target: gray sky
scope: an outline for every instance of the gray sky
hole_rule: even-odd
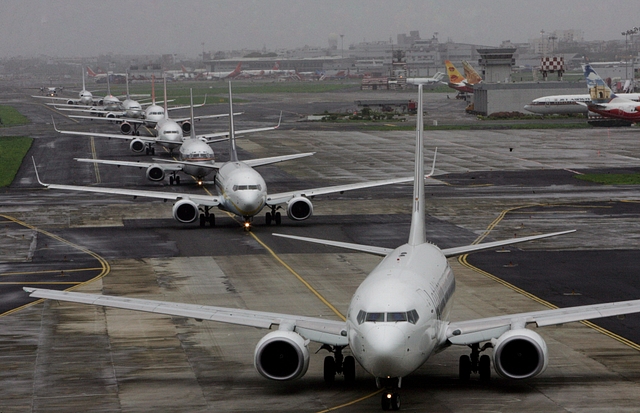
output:
[[[438,31],[440,40],[496,46],[504,40],[523,42],[540,36],[540,31],[574,29],[583,30],[585,40],[623,40],[622,32],[640,24],[638,0],[327,0],[33,0],[0,0],[0,57],[45,55],[56,56],[93,56],[106,53],[143,54],[176,53],[194,57],[203,51],[202,42],[206,51],[238,49],[268,49],[301,47],[305,45],[327,47],[329,34],[344,34],[344,47],[356,42],[396,39],[396,34],[418,29],[422,38],[429,38]]]

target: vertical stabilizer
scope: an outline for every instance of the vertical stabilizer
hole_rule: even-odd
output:
[[[234,118],[233,116],[232,93],[231,80],[229,83],[229,139],[230,149],[229,154],[231,162],[237,162],[238,160],[236,147],[235,142]]]
[[[589,94],[593,103],[607,103],[617,96],[612,91],[604,81],[595,71],[590,64],[586,64],[583,68]]]
[[[466,78],[466,82],[469,84],[473,85],[481,83],[483,79],[482,78],[478,73],[471,65],[471,64],[466,61],[462,61],[464,72]]]
[[[423,92],[422,94],[423,85],[418,85],[417,120],[416,131],[415,164],[413,203],[411,225],[408,244],[415,246],[422,244],[426,242],[425,214],[424,166],[423,145],[424,147],[423,138]]]
[[[82,69],[82,91],[86,91],[85,80],[84,66]]]
[[[449,60],[445,60],[445,64],[447,71],[449,82],[455,84],[460,83],[466,80],[460,73],[454,65]]]
[[[155,75],[152,75],[151,81],[152,89],[151,97],[152,99],[152,105],[154,105],[156,104],[155,95]]]
[[[125,74],[126,90],[126,99],[130,99],[129,84],[128,70]]]
[[[168,119],[168,106],[167,93],[166,74],[163,73],[163,77],[164,95],[164,118],[167,119]]]
[[[194,113],[193,96],[193,92],[191,87],[190,92],[190,122],[191,120],[190,137],[192,139],[196,139],[195,126]]]

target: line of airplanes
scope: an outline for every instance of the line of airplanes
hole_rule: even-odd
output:
[[[540,376],[549,363],[549,350],[542,336],[528,326],[541,327],[597,318],[640,312],[640,300],[607,303],[503,315],[462,321],[450,321],[450,316],[456,282],[447,258],[508,245],[567,234],[572,230],[442,249],[426,240],[425,197],[425,178],[432,175],[435,167],[435,154],[431,174],[424,175],[423,92],[419,84],[414,167],[412,204],[411,223],[407,242],[395,249],[280,234],[273,234],[297,242],[302,241],[359,251],[384,257],[357,288],[349,304],[345,319],[341,320],[276,313],[237,308],[229,308],[24,287],[25,291],[32,297],[162,314],[271,330],[255,345],[254,364],[259,374],[270,380],[287,381],[303,377],[309,366],[312,341],[330,353],[324,360],[323,375],[326,382],[333,382],[337,374],[343,375],[346,382],[355,381],[356,362],[376,379],[377,386],[382,389],[381,406],[384,411],[400,409],[400,391],[402,380],[428,361],[432,355],[451,346],[470,347],[470,354],[460,356],[459,375],[462,380],[469,380],[471,373],[478,373],[481,380],[489,380],[492,366],[499,375],[516,381]],[[219,167],[216,180],[220,195],[208,198],[183,194],[153,193],[47,184],[41,183],[51,189],[100,192],[177,199],[178,210],[189,203],[207,200],[208,206],[221,205],[227,197],[233,197],[231,186],[244,186],[239,192],[260,194],[260,202],[254,203],[247,197],[234,198],[234,202],[245,202],[248,209],[257,210],[273,201],[264,188],[247,187],[265,184],[248,163],[237,160],[233,128],[233,107],[229,99],[231,159]],[[308,192],[290,192],[278,199],[304,199]],[[188,215],[193,213],[195,205],[190,205]],[[347,347],[352,355],[342,356]],[[480,354],[491,349],[490,354]]]

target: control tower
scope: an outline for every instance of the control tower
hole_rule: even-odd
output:
[[[477,51],[480,55],[479,64],[482,69],[482,73],[485,83],[507,83],[511,81],[512,67],[516,64],[513,55],[517,49],[515,48],[485,48],[483,49],[477,49]]]

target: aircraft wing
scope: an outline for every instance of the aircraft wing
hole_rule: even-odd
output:
[[[359,244],[325,240],[314,238],[304,237],[289,235],[273,233],[272,235],[280,237],[303,241],[342,248],[349,249],[362,252],[370,253],[376,255],[385,256],[394,251],[394,249]]]
[[[215,114],[213,115],[195,116],[194,119],[196,120],[205,119],[216,118],[227,117],[230,115],[226,114]],[[186,121],[191,120],[191,117],[175,118],[172,117],[171,119],[178,123]],[[239,113],[234,113],[234,115],[241,115],[245,112],[237,112]],[[185,107],[190,109],[190,106]]]
[[[315,154],[315,152],[310,152],[306,153],[303,153],[287,155],[278,156],[263,158],[258,158],[249,160],[241,161],[244,163],[252,167],[257,167],[281,162],[301,158],[311,156]]]
[[[564,231],[531,236],[515,238],[472,245],[441,249],[442,253],[448,258],[470,253],[491,249],[502,246],[531,241],[575,232],[575,230],[567,230],[569,231]]]
[[[24,287],[24,290],[32,297],[94,305],[191,318],[266,329],[270,329],[275,325],[285,324],[294,326],[295,331],[307,339],[320,343],[338,346],[344,346],[348,345],[345,322],[320,318],[308,317],[232,308],[228,308],[132,298],[90,294],[73,292],[31,288]]]
[[[135,167],[142,168],[147,168],[153,165],[155,165],[161,168],[165,171],[180,171],[183,169],[181,164],[168,163],[164,160],[160,160],[156,163],[132,161],[100,160],[102,159],[73,158],[77,161],[98,164],[103,164],[121,166]]]
[[[368,188],[386,185],[401,183],[412,182],[415,178],[413,177],[396,178],[384,180],[365,182],[350,184],[317,188],[303,190],[299,190],[267,195],[267,205],[275,205],[285,203],[297,196],[312,197],[317,195],[321,195],[335,193],[339,193],[352,190]]]
[[[95,137],[100,137],[118,139],[129,140],[138,139],[144,142],[161,142],[154,137],[137,136],[118,134],[98,133],[88,132],[66,131],[58,130],[54,124],[54,128],[58,133],[63,134],[80,136]],[[174,141],[169,143],[175,143]]]
[[[493,338],[497,338],[505,332],[513,328],[523,328],[528,324],[536,324],[538,327],[561,324],[578,321],[640,312],[640,299],[628,301],[605,303],[565,308],[554,309],[492,317],[466,321],[451,322],[447,329],[447,338],[452,344],[461,345],[467,345],[489,340]]]
[[[95,120],[115,122],[124,122],[142,124],[145,122],[143,119],[137,118],[127,118],[123,117],[113,118],[96,116],[74,115],[69,115],[70,118],[84,119]],[[91,112],[93,111],[88,111]]]
[[[202,195],[183,193],[144,190],[135,190],[119,188],[113,188],[90,186],[63,185],[43,183],[40,179],[36,166],[35,159],[32,158],[37,179],[41,185],[51,189],[57,189],[73,191],[97,193],[138,197],[143,197],[175,201],[183,199],[188,199],[193,201],[199,205],[208,206],[218,206],[220,203],[220,198],[216,196]]]

